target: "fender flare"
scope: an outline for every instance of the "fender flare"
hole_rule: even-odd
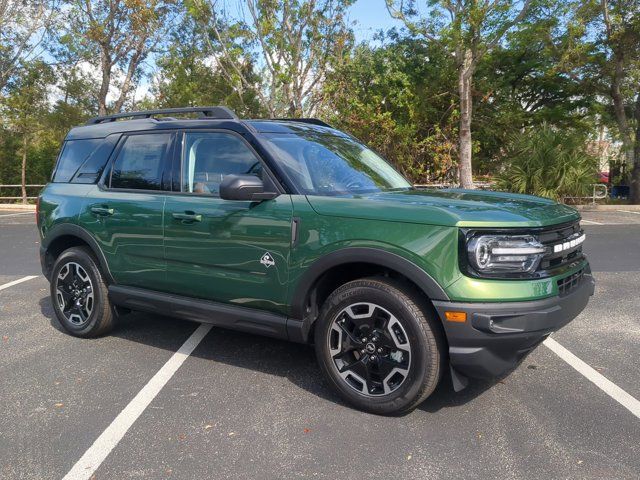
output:
[[[43,253],[47,253],[49,246],[57,239],[63,236],[73,236],[78,238],[85,242],[93,252],[99,263],[101,270],[105,276],[108,283],[111,284],[115,283],[110,271],[104,254],[98,243],[92,235],[86,230],[78,225],[65,223],[55,226],[48,230],[42,242],[41,247]]]
[[[305,272],[298,283],[294,293],[291,308],[291,317],[295,319],[305,319],[305,303],[308,293],[320,277],[333,267],[350,263],[368,263],[393,270],[403,275],[414,283],[427,295],[430,300],[448,301],[449,297],[440,285],[425,271],[409,260],[396,254],[378,248],[362,247],[347,247],[328,254],[315,261]]]

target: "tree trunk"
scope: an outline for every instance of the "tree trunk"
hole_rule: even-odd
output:
[[[112,70],[111,58],[107,51],[103,48],[101,52],[101,83],[98,95],[98,115],[102,116],[107,114],[106,100],[108,95],[111,79],[111,68]]]
[[[638,181],[637,182],[640,171],[635,164],[634,145],[633,136],[630,129],[623,97],[620,86],[624,75],[623,68],[623,59],[619,52],[614,51],[614,59],[615,63],[610,92],[613,103],[614,112],[622,144],[622,152],[624,156],[627,171],[631,170],[630,198],[633,203],[640,201]]]
[[[633,150],[633,159],[630,189],[630,195],[631,203],[636,204],[640,204],[640,91],[639,91],[636,98],[635,107],[635,112],[634,114],[636,122],[635,143]]]
[[[473,75],[473,60],[471,50],[467,49],[464,53],[463,61],[459,63],[458,74],[458,84],[460,101],[459,140],[459,180],[461,188],[472,189],[474,188],[472,176],[472,138],[471,131],[472,109],[472,96],[471,87]]]
[[[26,182],[26,176],[27,154],[27,136],[28,135],[24,134],[23,139],[22,163],[21,172],[21,181],[22,199],[22,203],[27,205],[28,201],[27,199]]]

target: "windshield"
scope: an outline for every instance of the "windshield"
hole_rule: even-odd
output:
[[[295,133],[273,134],[265,134],[273,148],[277,157],[290,177],[304,194],[319,195],[341,195],[383,191],[411,188],[411,184],[383,159],[371,150],[350,137],[327,132],[321,132],[309,130]]]

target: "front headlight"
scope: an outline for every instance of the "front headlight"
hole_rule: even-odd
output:
[[[533,236],[529,235],[486,235],[474,236],[467,244],[467,255],[470,266],[480,274],[516,273],[530,273],[535,271],[547,249]]]

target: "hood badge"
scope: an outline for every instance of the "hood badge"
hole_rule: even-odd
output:
[[[275,266],[275,261],[269,252],[265,252],[263,256],[261,257],[260,262],[263,265],[267,268],[272,267],[270,266]]]

